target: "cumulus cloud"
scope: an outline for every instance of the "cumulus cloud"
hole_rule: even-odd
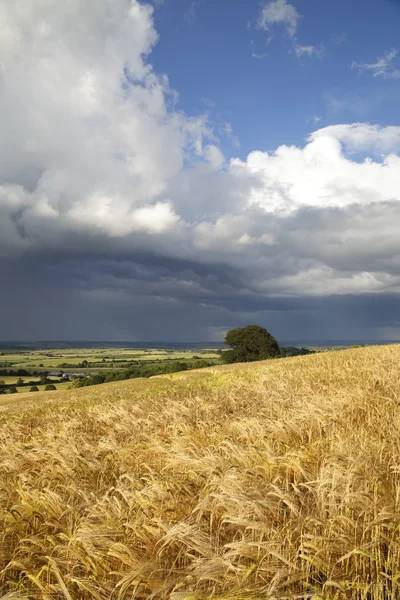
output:
[[[204,150],[204,154],[206,159],[213,169],[218,170],[223,166],[225,160],[223,155],[219,148],[212,144],[208,144]]]
[[[309,137],[311,141],[315,140],[321,137],[331,137],[337,140],[346,147],[347,151],[369,152],[373,154],[377,154],[381,153],[385,155],[400,152],[400,126],[393,126],[381,127],[378,125],[374,125],[363,123],[330,126],[315,132]]]
[[[393,61],[397,56],[398,53],[396,49],[391,49],[393,50],[387,52],[381,57],[377,59],[375,63],[360,63],[353,60],[352,68],[357,68],[361,72],[365,71],[371,73],[373,77],[380,77],[386,79],[400,79],[400,69],[395,68],[393,65]]]
[[[53,0],[19,4],[0,1],[1,24],[0,121],[3,142],[0,148],[0,275],[6,284],[0,288],[2,337],[70,337],[81,338],[204,338],[233,325],[252,321],[256,311],[262,321],[273,318],[279,334],[285,335],[302,313],[323,332],[324,313],[315,305],[323,297],[325,306],[343,307],[351,294],[380,295],[386,303],[400,291],[400,248],[397,225],[400,221],[400,127],[377,127],[363,123],[336,125],[315,130],[302,146],[281,146],[273,152],[252,151],[246,159],[226,159],[204,115],[195,119],[176,110],[176,93],[170,87],[166,76],[156,74],[149,63],[152,49],[157,40],[150,5],[132,0],[95,0],[84,3],[72,0],[65,6]],[[283,23],[292,31],[299,19],[290,10]],[[36,318],[22,319],[27,303],[38,308]],[[392,323],[376,316],[376,327],[389,331]],[[267,13],[265,24],[283,13]],[[224,124],[225,135],[234,137],[230,124]],[[289,4],[277,1],[275,9]]]
[[[246,162],[233,160],[232,165],[248,170],[262,181],[262,185],[253,189],[249,197],[251,203],[257,203],[269,211],[292,212],[302,206],[329,207],[343,207],[357,202],[362,205],[389,200],[400,200],[400,157],[393,153],[400,149],[399,142],[400,127],[381,128],[365,124],[340,125],[323,128],[310,135],[308,144],[303,148],[291,146],[281,146],[274,153],[252,152],[248,157]],[[388,153],[381,162],[374,162],[369,156],[362,162],[351,160],[344,150],[369,152],[371,148]]]
[[[44,0],[36,4],[27,3],[23,8],[4,2],[0,5],[2,16],[0,91],[0,121],[3,142],[0,151],[0,179],[4,207],[8,207],[2,221],[4,229],[15,230],[17,220],[20,231],[29,230],[31,243],[41,234],[37,227],[40,218],[53,227],[94,228],[123,235],[136,230],[143,217],[140,207],[145,206],[166,223],[170,208],[165,193],[169,182],[193,156],[210,161],[210,148],[203,149],[203,138],[208,134],[205,119],[191,119],[169,109],[168,103],[173,93],[165,76],[156,76],[145,59],[158,39],[152,21],[152,10],[149,5],[124,0],[88,2],[83,9],[78,1],[69,2],[65,9],[53,0]]]

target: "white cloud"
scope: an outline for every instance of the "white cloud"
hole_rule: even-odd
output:
[[[258,27],[269,32],[277,25],[283,25],[292,42],[292,50],[298,58],[305,56],[322,58],[324,50],[322,46],[304,45],[298,42],[296,34],[301,17],[294,5],[290,4],[287,0],[272,0],[265,5],[262,9],[258,21]],[[267,55],[253,52],[251,57],[259,59],[263,58]]]
[[[286,0],[273,0],[268,3],[262,8],[258,23],[259,27],[267,31],[269,31],[275,24],[283,24],[289,36],[294,38],[300,18],[300,16],[295,7]]]
[[[361,72],[366,71],[371,73],[373,77],[380,77],[386,79],[400,79],[400,69],[395,68],[392,64],[398,53],[396,49],[392,49],[383,56],[377,59],[376,63],[359,63],[355,61],[352,64],[352,68],[357,68]]]
[[[184,15],[185,20],[186,22],[191,24],[195,22],[197,18],[197,9],[201,1],[202,0],[192,0],[189,6]]]
[[[157,39],[150,6],[134,0],[101,0],[88,4],[74,0],[62,5],[56,0],[22,4],[0,1],[2,66],[0,74],[0,252],[2,256],[48,256],[105,258],[121,257],[128,263],[147,253],[169,262],[185,262],[185,273],[170,278],[179,290],[193,290],[211,301],[217,290],[224,298],[236,293],[255,294],[260,301],[272,294],[322,294],[400,289],[400,248],[398,232],[400,209],[400,127],[380,127],[363,123],[336,125],[314,131],[303,147],[282,145],[271,153],[252,151],[245,160],[234,159],[227,163],[204,117],[194,119],[175,110],[167,100],[173,95],[166,78],[155,74],[147,59]],[[278,20],[279,12],[266,14],[271,23],[282,21],[289,30],[297,27],[297,16]],[[369,158],[359,163],[352,153],[366,153]],[[225,135],[234,136],[230,125],[225,123]],[[193,276],[196,286],[187,283]]]
[[[216,170],[220,169],[223,166],[225,159],[222,153],[218,147],[214,145],[207,145],[204,150],[204,155],[207,161],[211,166],[212,168]]]
[[[350,124],[329,126],[315,132],[310,137],[310,141],[316,140],[321,137],[326,138],[333,138],[345,145],[348,151],[357,152],[368,152],[377,155],[381,154],[400,153],[400,126],[394,126],[382,127],[365,123]]]
[[[223,132],[226,137],[231,140],[232,144],[237,148],[240,148],[240,141],[238,137],[234,134],[232,126],[229,122],[224,122],[222,130]]]
[[[216,107],[216,103],[210,99],[205,97],[203,97],[202,99],[201,97],[201,102],[206,106],[209,108],[214,108]]]
[[[132,210],[125,197],[114,194],[96,192],[86,200],[84,204],[75,206],[68,212],[68,219],[78,227],[85,222],[92,222],[96,228],[111,237],[117,237],[128,236],[138,231],[142,231],[150,235],[165,233],[170,230],[178,223],[179,219],[169,201],[160,202],[150,205],[145,205]],[[40,215],[53,218],[58,216],[55,212],[51,213],[46,206],[47,213]]]
[[[311,123],[315,124],[319,123],[322,119],[323,118],[317,115],[315,115],[307,119],[307,123]]]
[[[304,149],[291,146],[281,146],[272,154],[261,152],[252,152],[248,157],[246,162],[232,161],[234,165],[247,169],[262,180],[260,187],[254,188],[248,202],[258,204],[268,211],[289,213],[305,206],[324,207],[344,207],[354,203],[364,205],[374,202],[382,202],[390,200],[400,201],[400,157],[389,153],[382,162],[373,162],[370,158],[359,164],[345,155],[342,145],[353,151],[368,151],[375,142],[377,146],[390,152],[396,149],[400,151],[400,127],[379,130],[368,125],[358,124],[354,126],[341,125],[324,128],[311,135],[309,142]]]
[[[306,45],[296,44],[294,47],[295,52],[298,58],[305,56],[311,57],[316,56],[314,57],[322,58],[323,54],[323,49],[324,48],[311,45]]]
[[[170,202],[159,202],[154,205],[141,207],[135,210],[132,214],[132,218],[134,229],[141,230],[151,233],[161,234],[172,228],[177,223],[179,218],[175,213]]]
[[[47,206],[65,223],[76,220],[76,215],[84,214],[94,227],[125,235],[139,207],[165,202],[164,194],[169,182],[196,153],[208,131],[204,118],[189,118],[168,109],[168,100],[173,94],[166,77],[157,77],[145,59],[158,39],[152,23],[152,6],[133,0],[98,0],[83,7],[78,0],[72,0],[62,7],[56,0],[42,0],[20,6],[6,2],[0,2],[2,33],[0,40],[1,63],[0,84],[0,127],[2,131],[2,142],[0,150],[0,183],[12,190],[19,185],[23,191],[24,218],[37,220],[39,203]],[[163,220],[163,213],[154,210],[153,218]]]

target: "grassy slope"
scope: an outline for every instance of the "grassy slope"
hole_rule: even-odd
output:
[[[400,346],[359,349],[241,366],[222,367],[146,380],[134,380],[83,389],[51,393],[0,397],[0,592],[8,598],[129,599],[205,599],[327,598],[394,599],[400,597]]]

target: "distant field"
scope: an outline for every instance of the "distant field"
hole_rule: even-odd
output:
[[[20,379],[25,383],[32,382],[36,383],[40,381],[38,377],[32,376],[24,376],[20,377],[16,376],[0,376],[0,381],[5,381],[3,382],[7,385],[11,385],[15,383]],[[48,379],[50,382],[57,381],[57,378],[49,377]]]
[[[67,372],[82,372],[88,375],[108,371],[116,371],[128,368],[133,360],[138,366],[157,361],[172,360],[189,361],[194,357],[199,357],[203,359],[218,359],[218,353],[203,350],[179,351],[174,351],[155,349],[129,349],[123,348],[73,349],[63,350],[58,349],[42,351],[5,352],[0,355],[0,368],[16,371],[20,369],[38,373],[61,370]],[[0,376],[7,385],[15,384],[20,376]],[[38,377],[32,374],[28,376],[21,376],[24,381],[38,381]],[[65,389],[70,385],[69,381],[56,385],[57,389]],[[18,387],[18,392],[28,392],[28,387]],[[87,361],[88,365],[84,367],[80,366],[83,361]],[[45,389],[41,385],[40,390]],[[67,364],[71,366],[60,366]]]
[[[400,599],[400,412],[400,346],[390,346],[333,352],[245,365],[226,366],[148,379],[132,380],[81,389],[0,397],[0,597],[13,599],[158,600],[395,600]]]
[[[70,382],[64,382],[62,383],[53,383],[55,386],[57,390],[67,390],[70,386]],[[32,394],[36,393],[38,392],[29,392],[29,386],[19,386],[21,387],[17,387],[17,392],[20,393],[24,393],[28,392]],[[39,392],[41,392],[45,391],[45,385],[37,385]],[[50,392],[45,392],[48,393]]]
[[[156,349],[145,351],[144,350],[112,348],[100,349],[95,350],[91,349],[46,350],[46,352],[36,351],[17,353],[6,353],[0,356],[0,363],[9,363],[6,368],[12,368],[37,369],[39,370],[65,368],[59,365],[66,363],[70,364],[77,368],[84,361],[103,365],[96,368],[106,368],[110,369],[117,368],[123,368],[131,361],[135,361],[139,360],[144,362],[156,360],[160,360],[175,359],[179,360],[190,359],[194,356],[198,356],[202,358],[216,358],[219,356],[216,352],[197,350],[184,352],[180,351],[161,351]]]
[[[3,382],[7,385],[17,384],[16,383],[19,377],[9,376],[0,376],[0,381],[5,381]],[[45,385],[38,385],[39,379],[34,377],[30,378],[22,377],[20,378],[26,383],[31,380],[39,389],[39,391],[44,391]],[[70,382],[66,382],[58,383],[52,382],[52,377],[49,382],[54,384],[57,390],[62,389],[66,389],[70,386]],[[22,393],[29,392],[29,386],[18,386],[17,391]]]
[[[3,382],[7,385],[11,385],[17,382],[18,379],[21,379],[17,376],[4,376],[0,375],[0,381],[5,381]],[[30,381],[39,381],[39,379],[33,376],[32,377],[28,377],[25,376],[20,378],[25,382]]]

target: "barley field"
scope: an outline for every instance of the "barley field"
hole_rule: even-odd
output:
[[[0,397],[0,595],[1,599],[134,600],[197,600],[334,599],[387,600],[400,598],[400,346],[355,349],[245,365],[227,366],[142,380],[133,380],[74,390]]]

